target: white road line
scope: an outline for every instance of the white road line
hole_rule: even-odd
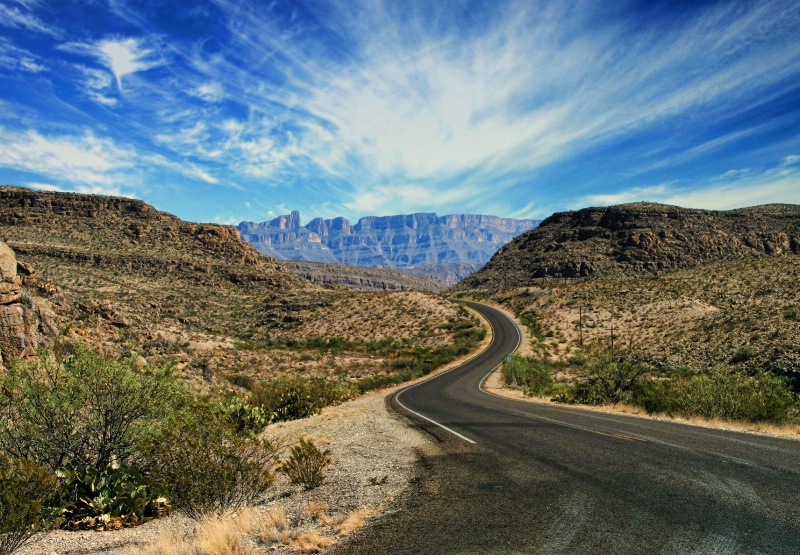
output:
[[[464,440],[472,444],[476,444],[477,442],[432,419],[410,409],[400,401],[400,396],[410,389],[422,383],[422,381],[403,390],[395,396],[396,402],[405,410],[439,427]],[[464,361],[459,365],[439,374],[435,377],[448,373],[459,368],[481,355],[494,344],[496,337],[495,330],[493,330],[492,340],[488,346],[482,351]],[[514,324],[515,330],[517,331],[518,341],[514,351],[519,347],[522,337],[515,323]],[[482,386],[483,382],[493,370],[483,378],[479,387],[483,390]],[[486,317],[482,315],[486,320],[491,328],[491,324]],[[509,318],[504,313],[504,317]]]
[[[436,421],[412,410],[407,407],[400,401],[400,397],[406,390],[399,393],[395,398],[396,402],[405,410],[437,426],[468,442],[472,444],[476,444],[476,441],[473,440]]]

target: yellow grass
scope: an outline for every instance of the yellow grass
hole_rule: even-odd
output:
[[[251,542],[246,538],[259,524],[259,514],[253,509],[246,509],[236,514],[225,515],[220,517],[209,517],[198,523],[193,536],[187,537],[171,532],[161,536],[151,544],[134,552],[134,555],[253,555],[257,552]]]
[[[364,508],[355,511],[346,517],[343,522],[335,527],[335,532],[341,536],[346,536],[357,529],[362,527],[366,524],[366,520],[374,513],[374,510],[368,508]]]
[[[316,531],[310,531],[297,536],[297,537],[284,543],[289,547],[302,553],[319,553],[336,542],[333,539],[323,536]]]

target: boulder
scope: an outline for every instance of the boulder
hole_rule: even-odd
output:
[[[27,352],[33,350],[29,348],[30,339],[26,322],[26,316],[24,307],[20,304],[0,306],[0,353],[6,362],[11,358],[18,358],[31,353]]]
[[[21,299],[21,289],[22,279],[17,273],[17,262],[15,254],[5,243],[0,242],[0,305],[5,305],[17,302]]]

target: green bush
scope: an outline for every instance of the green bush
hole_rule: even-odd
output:
[[[788,386],[785,378],[767,374],[748,376],[730,372],[720,369],[716,369],[707,374],[673,376],[662,380],[642,383],[635,397],[635,402],[651,413],[662,413],[757,422],[784,423],[797,417],[799,407],[797,397]]]
[[[10,457],[0,453],[0,555],[10,554],[22,547],[35,534],[50,528],[55,520],[56,511],[49,509],[57,495],[58,486],[56,477],[53,473],[29,460]]]
[[[330,450],[320,451],[311,440],[301,439],[298,444],[292,447],[289,458],[280,464],[280,470],[287,474],[293,483],[301,484],[310,489],[319,486],[325,481],[326,477],[323,471],[331,464]]]
[[[189,408],[176,417],[175,421],[162,429],[162,433],[143,442],[141,448],[151,481],[156,491],[166,496],[174,508],[182,510],[190,518],[199,519],[208,514],[220,514],[256,502],[272,484],[275,451],[268,442],[237,432],[228,420],[208,408],[197,405]]]
[[[517,355],[513,355],[510,361],[504,361],[502,367],[502,372],[507,384],[514,386],[523,388],[528,395],[535,396],[543,396],[551,392],[553,387],[552,366],[547,361],[539,360],[524,357]]]
[[[322,377],[312,378],[279,378],[257,384],[251,392],[249,404],[260,407],[270,415],[270,421],[285,421],[297,419],[317,414],[326,406],[337,404],[354,397],[358,393],[352,385],[342,382],[329,380]]]
[[[62,498],[64,525],[71,529],[108,529],[124,525],[129,526],[141,524],[147,516],[160,516],[159,512],[166,500],[156,498],[144,477],[137,471],[122,467],[115,462],[102,469],[75,465],[59,470],[58,475],[62,480]]]
[[[230,422],[238,432],[249,433],[256,435],[260,434],[271,422],[273,415],[268,411],[259,406],[255,406],[249,403],[243,401],[238,397],[234,396],[227,399],[219,401],[214,404],[214,409],[220,414],[224,415]]]
[[[750,347],[744,347],[737,350],[734,354],[730,362],[734,364],[745,362],[752,359],[755,355],[754,349]]]
[[[37,361],[12,363],[8,371],[0,375],[0,450],[19,458],[27,458],[53,471],[70,464],[105,469],[113,460],[126,466],[134,455],[137,443],[154,429],[154,424],[170,415],[173,404],[182,391],[175,378],[172,365],[150,366],[143,372],[134,370],[131,359],[111,360],[96,352],[77,345],[73,353],[59,361],[52,352],[43,354]]]
[[[564,394],[559,395],[555,400],[562,402],[589,404],[616,403],[630,400],[632,390],[640,380],[647,370],[645,366],[631,362],[622,355],[606,352],[592,354],[586,358],[585,372],[582,378]]]

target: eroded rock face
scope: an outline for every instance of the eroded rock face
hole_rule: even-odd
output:
[[[32,267],[26,263],[17,261],[15,253],[5,243],[0,242],[0,316],[0,367],[11,358],[20,358],[35,354],[37,348],[49,338],[55,337],[58,333],[55,313],[47,300],[28,293],[23,296],[21,287],[24,281],[26,287],[33,287],[36,282],[36,276]]]
[[[426,265],[465,264],[482,265],[503,245],[517,235],[535,227],[538,220],[520,220],[481,215],[454,215],[440,216],[430,213],[361,218],[355,226],[343,217],[326,220],[317,218],[302,226],[299,212],[294,212],[263,223],[241,222],[238,227],[241,237],[262,253],[282,259],[300,261],[342,263],[356,266],[407,269]]]
[[[20,301],[22,279],[17,273],[17,263],[15,253],[4,243],[0,242],[0,306]]]

